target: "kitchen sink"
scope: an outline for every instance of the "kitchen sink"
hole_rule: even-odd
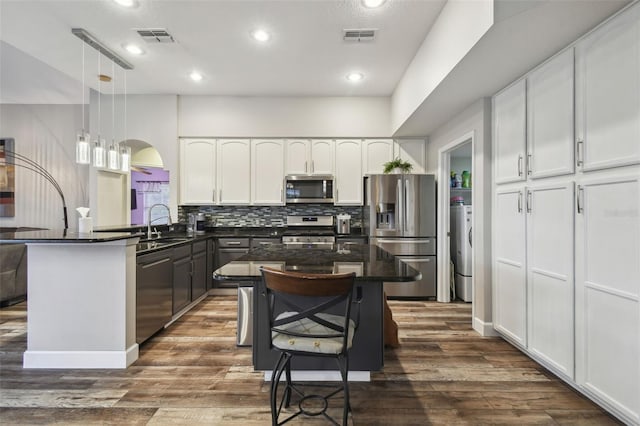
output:
[[[139,242],[136,247],[136,251],[139,252],[162,248],[183,243],[188,242],[192,240],[191,238],[181,237],[160,237],[162,238],[148,239],[144,239]]]

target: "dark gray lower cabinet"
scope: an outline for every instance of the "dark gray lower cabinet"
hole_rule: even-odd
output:
[[[203,295],[207,290],[207,283],[208,279],[207,272],[207,241],[203,241],[201,242],[197,242],[193,244],[193,251],[192,255],[193,271],[191,285],[191,300],[194,300]]]
[[[175,314],[184,308],[191,302],[191,285],[192,273],[191,244],[182,246],[173,249],[173,314]]]
[[[136,343],[142,343],[163,327],[172,319],[172,261],[170,249],[137,257],[136,284]]]

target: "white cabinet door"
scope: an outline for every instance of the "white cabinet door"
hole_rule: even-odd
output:
[[[361,140],[352,139],[346,140],[336,140],[336,170],[335,183],[334,204],[339,205],[362,205],[363,201],[363,186],[361,156],[361,149],[362,145]]]
[[[526,334],[526,227],[524,207],[524,187],[496,191],[495,198],[494,223],[493,300],[494,325],[495,329],[507,337],[514,343],[525,348],[527,343]]]
[[[302,174],[308,174],[310,169],[309,160],[311,145],[311,141],[307,140],[285,140],[285,170],[287,175]]]
[[[216,139],[180,139],[180,204],[185,205],[190,204],[203,205],[216,203]]]
[[[636,5],[628,11],[612,20],[576,45],[576,130],[579,148],[578,165],[582,165],[582,170],[586,171],[624,165],[640,163],[640,5]]]
[[[284,142],[281,140],[272,140],[260,139],[251,141],[252,174],[251,197],[251,203],[254,205],[284,205],[283,187],[284,179]]]
[[[311,140],[311,156],[309,162],[310,164],[309,173],[317,175],[334,175],[334,140],[323,139],[321,140]]]
[[[245,139],[218,139],[217,172],[219,190],[218,191],[218,204],[235,205],[242,205],[250,203],[251,171],[251,159],[250,141]]]
[[[388,162],[393,160],[394,148],[394,141],[391,139],[369,139],[363,141],[362,151],[363,155],[363,175],[372,174],[379,174],[383,173],[384,163]]]
[[[538,178],[569,174],[574,173],[574,107],[574,71],[573,49],[568,49],[527,76],[527,115],[528,149],[527,170],[531,178]]]
[[[495,175],[495,180],[497,184],[520,181],[526,178],[524,171],[526,146],[526,81],[522,79],[493,97],[493,144]]]
[[[576,378],[583,389],[612,405],[629,419],[629,423],[640,423],[640,178],[637,169],[635,174],[603,180],[583,182],[578,187],[578,212],[576,219]]]
[[[574,228],[574,186],[572,182],[560,184],[528,188],[526,202],[527,220],[527,289],[528,313],[527,317],[528,341],[528,351],[542,359],[559,374],[573,380],[574,375]]]
[[[395,140],[395,151],[394,158],[399,157],[399,158],[412,164],[413,166],[411,173],[426,173],[426,144],[425,140],[413,139],[409,139],[405,140]]]

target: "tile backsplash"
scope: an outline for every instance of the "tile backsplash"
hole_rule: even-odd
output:
[[[286,215],[327,215],[348,214],[352,216],[352,227],[362,227],[362,206],[337,206],[326,204],[301,204],[299,205],[271,206],[178,206],[179,221],[186,224],[189,213],[204,213],[207,218],[208,226],[229,227],[284,227],[286,222]]]

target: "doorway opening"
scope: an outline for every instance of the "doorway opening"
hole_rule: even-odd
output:
[[[475,287],[473,283],[474,260],[473,249],[473,239],[474,217],[472,212],[474,195],[473,172],[474,132],[469,132],[446,145],[439,150],[438,185],[438,237],[438,302],[450,302],[455,300],[473,303]]]
[[[127,145],[131,147],[131,194],[130,219],[132,225],[146,225],[149,218],[149,208],[155,204],[169,204],[170,196],[170,172],[164,169],[163,161],[158,151],[148,143],[138,140],[128,140]],[[151,217],[152,221],[166,215],[162,209],[157,209],[152,212],[156,215]]]

